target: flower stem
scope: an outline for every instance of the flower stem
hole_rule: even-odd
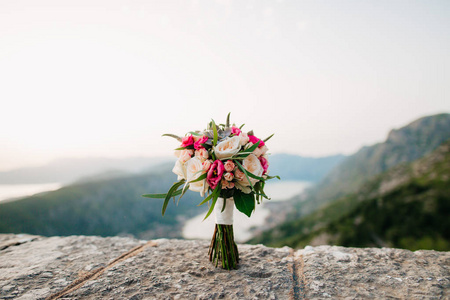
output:
[[[239,261],[239,257],[238,250],[237,246],[234,240],[233,225],[216,224],[214,232],[208,252],[210,261],[217,267],[221,261],[222,267],[227,270],[236,269]]]

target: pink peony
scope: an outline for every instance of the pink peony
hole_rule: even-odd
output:
[[[194,144],[194,148],[198,150],[200,149],[204,149],[204,147],[200,144],[203,144],[207,142],[208,138],[209,137],[203,136],[201,138],[197,140]]]
[[[194,145],[194,137],[191,135],[183,138],[182,137],[182,142],[181,147],[187,147],[192,145],[193,143]]]
[[[235,165],[233,161],[229,160],[228,160],[225,164],[224,166],[226,171],[229,172],[233,171],[235,167]]]
[[[261,164],[263,168],[263,175],[266,174],[269,166],[269,162],[268,161],[264,156],[260,156],[259,159]]]
[[[264,146],[265,145],[264,141],[263,141],[255,136],[253,135],[248,135],[249,141],[250,142],[254,144],[256,144],[259,140],[260,142],[258,146],[258,148],[260,148]]]
[[[240,135],[241,131],[238,127],[232,126],[231,129],[232,134],[239,135]]]
[[[214,190],[221,180],[225,169],[223,164],[220,160],[216,160],[212,165],[209,170],[207,174],[207,181],[209,185]]]

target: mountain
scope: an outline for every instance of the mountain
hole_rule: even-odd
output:
[[[37,167],[30,167],[0,172],[0,184],[8,184],[51,183],[55,182],[65,184],[72,183],[83,177],[88,177],[103,173],[103,175],[121,172],[126,173],[132,173],[145,171],[154,166],[171,160],[170,158],[164,157],[141,157],[119,158],[104,158],[95,157],[91,158],[66,158],[53,161],[45,165]]]
[[[54,180],[71,180],[75,182],[56,191],[43,193],[8,202],[0,202],[0,232],[18,233],[23,232],[42,235],[70,235],[75,234],[108,236],[129,234],[141,238],[172,237],[180,237],[183,224],[188,219],[207,210],[207,206],[197,207],[196,205],[202,200],[198,193],[188,192],[179,203],[178,207],[170,204],[164,217],[161,216],[162,200],[141,198],[141,195],[147,193],[165,193],[176,179],[172,172],[173,162],[162,163],[145,174],[131,174],[118,170],[97,173],[93,175],[85,174],[103,168],[114,166],[131,171],[147,166],[151,163],[162,162],[156,159],[150,160],[144,159],[116,160],[85,159],[72,161],[68,160],[56,162],[44,168],[29,168],[15,173],[16,177],[11,178],[7,177],[10,181],[19,180],[47,181],[50,177]],[[272,155],[271,160],[271,173],[295,180],[311,180],[319,178],[343,157],[341,156],[326,158],[305,158],[293,155]],[[283,168],[289,164],[294,165],[308,165],[318,171],[298,173],[293,169]],[[89,169],[82,169],[91,162]],[[43,178],[38,177],[41,170]],[[71,170],[75,174],[68,174]]]
[[[161,168],[158,172],[111,179],[80,183],[64,187],[56,191],[39,194],[14,201],[4,203],[0,203],[0,232],[37,234],[46,236],[55,235],[98,235],[102,236],[131,235],[141,238],[170,237],[180,237],[182,220],[207,211],[207,206],[199,207],[195,206],[202,201],[198,193],[188,191],[178,204],[178,207],[171,202],[168,207],[165,216],[161,217],[162,199],[150,199],[141,197],[142,194],[151,193],[162,193],[167,191],[176,179],[176,175],[170,172],[171,164]]]
[[[289,154],[275,154],[270,156],[270,173],[280,175],[283,180],[298,180],[314,182],[318,182],[332,169],[343,160],[347,157],[343,155],[338,155],[314,158],[315,157],[305,157]]]
[[[363,183],[375,176],[399,164],[404,163],[411,162],[433,151],[441,144],[450,138],[450,114],[439,114],[421,118],[400,129],[395,129],[390,132],[385,142],[362,148],[356,153],[344,159],[325,176],[319,183],[309,190],[306,198],[299,198],[297,206],[298,210],[293,216],[297,217],[309,214],[323,205],[331,202],[341,197],[357,191]]]
[[[412,163],[399,165],[365,183],[357,192],[348,195],[303,218],[290,221],[264,233],[250,242],[255,243],[263,243],[275,246],[287,245],[293,247],[303,247],[307,245],[333,244],[345,246],[368,247],[378,246],[404,248],[412,250],[423,249],[432,249],[444,251],[450,250],[450,197],[450,140],[439,147],[435,151]]]

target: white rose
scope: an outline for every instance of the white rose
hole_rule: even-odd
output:
[[[203,165],[201,161],[201,160],[196,157],[194,157],[186,162],[186,169],[187,181],[191,181],[196,179],[204,173],[203,169]],[[203,197],[207,189],[206,179],[197,182],[191,183],[189,189],[196,192],[200,192],[200,195]]]
[[[173,169],[172,172],[178,175],[178,180],[185,179],[186,179],[186,168],[184,164],[178,160],[177,160]]]
[[[258,158],[253,154],[249,154],[243,161],[242,165],[243,165],[244,169],[256,176],[261,177],[263,173],[264,170]],[[238,179],[241,186],[249,186],[250,184],[247,179],[247,177],[242,178],[244,179]],[[258,180],[253,178],[249,176],[248,176],[252,185],[253,185],[260,180]],[[237,173],[236,176],[234,177],[238,178]]]
[[[217,159],[221,159],[228,158],[238,153],[241,147],[240,142],[240,137],[238,136],[233,136],[235,137],[225,139],[225,140],[217,144],[217,145],[214,149],[216,156]]]

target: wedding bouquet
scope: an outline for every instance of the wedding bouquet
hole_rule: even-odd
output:
[[[142,197],[155,198],[163,198],[162,215],[164,214],[170,199],[179,196],[178,202],[188,189],[197,192],[205,199],[199,205],[210,203],[205,219],[214,211],[216,219],[215,229],[209,249],[209,259],[217,266],[221,260],[222,267],[229,270],[237,267],[239,256],[233,233],[233,215],[234,205],[241,212],[250,217],[255,208],[256,203],[260,204],[263,198],[269,199],[264,192],[265,181],[279,176],[268,176],[269,163],[267,157],[268,148],[265,144],[274,134],[263,140],[256,137],[252,131],[245,133],[242,129],[244,125],[238,127],[230,126],[229,113],[225,124],[216,124],[213,119],[204,131],[192,131],[182,137],[171,134],[162,135],[175,138],[181,143],[180,147],[175,149],[175,153],[178,158],[172,171],[178,176],[178,181],[174,183],[166,194],[147,194]]]

